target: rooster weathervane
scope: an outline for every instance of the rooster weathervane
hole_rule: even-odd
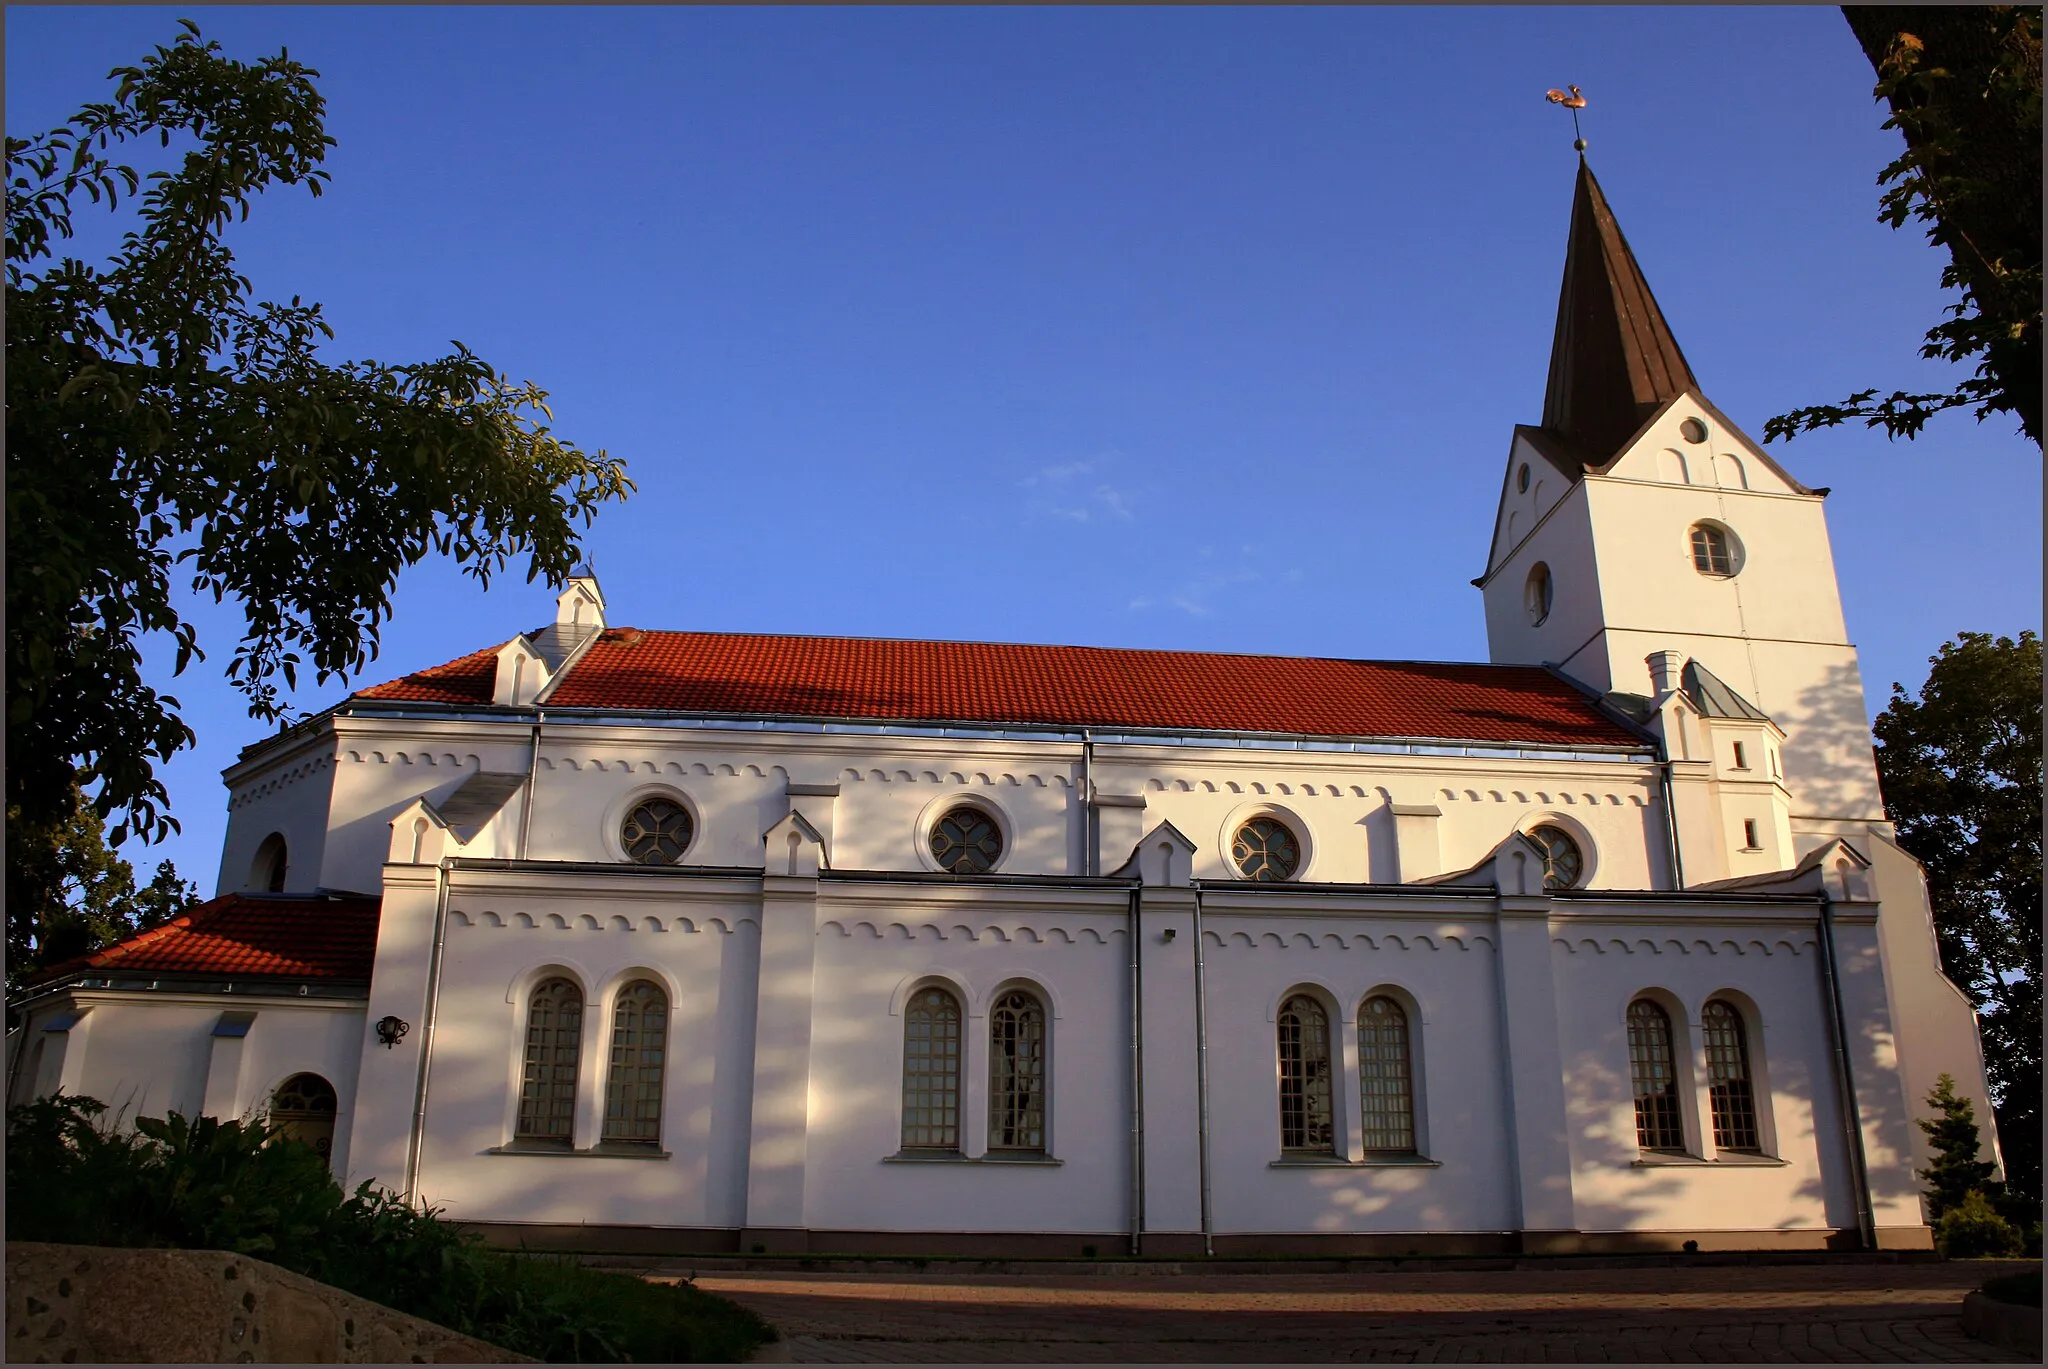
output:
[[[1545,100],[1569,109],[1572,114],[1575,136],[1574,149],[1582,154],[1588,145],[1579,128],[1578,111],[1586,106],[1586,101],[1577,85],[1569,85],[1566,90],[1551,89],[1546,92]]]

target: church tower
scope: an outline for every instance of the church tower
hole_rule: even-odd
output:
[[[1704,396],[1589,166],[1580,158],[1542,424],[1515,427],[1482,587],[1493,662],[1547,664],[1647,719],[1656,700],[1680,689],[1694,714],[1759,724],[1691,727],[1673,759],[1711,762],[1717,780],[1765,785],[1777,794],[1778,827],[1798,853],[1883,818],[1856,651],[1847,636],[1823,508],[1824,489],[1810,489],[1792,477]],[[1742,873],[1747,861],[1730,860],[1726,873]]]

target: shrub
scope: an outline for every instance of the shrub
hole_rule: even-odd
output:
[[[2039,1308],[2042,1304],[2042,1271],[2036,1270],[2003,1276],[1987,1281],[1979,1291],[1994,1301],[2029,1307]]]
[[[59,1095],[8,1112],[6,1237],[10,1240],[223,1250],[252,1255],[389,1307],[536,1358],[584,1362],[738,1361],[776,1334],[753,1313],[687,1285],[653,1285],[630,1275],[587,1269],[565,1257],[530,1257],[488,1250],[430,1210],[366,1183],[345,1196],[320,1155],[264,1123],[182,1117],[140,1118],[132,1130],[120,1128],[97,1099]]]
[[[2020,1237],[2010,1224],[1992,1208],[1983,1193],[1972,1190],[1943,1214],[1936,1228],[1936,1245],[1945,1258],[1977,1258],[2017,1254],[2020,1248]]]

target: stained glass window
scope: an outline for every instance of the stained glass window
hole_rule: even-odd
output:
[[[1239,827],[1233,842],[1232,855],[1234,863],[1245,878],[1257,881],[1281,881],[1291,878],[1299,867],[1301,855],[1298,839],[1284,823],[1273,817],[1258,817]]]
[[[644,864],[673,864],[678,862],[693,838],[693,822],[689,812],[681,803],[669,798],[657,797],[639,803],[631,810],[621,828],[621,846],[630,860]]]
[[[1045,1146],[1046,1016],[1041,1002],[1029,992],[1013,991],[1001,995],[991,1012],[990,1099],[989,1149],[1042,1151]]]
[[[961,1012],[957,1000],[944,989],[926,988],[915,991],[905,1011],[905,1033],[902,1146],[907,1149],[957,1149],[959,1145],[959,1104],[961,1069]]]
[[[1544,888],[1552,890],[1575,888],[1583,873],[1583,856],[1574,839],[1559,826],[1545,824],[1532,829],[1526,834],[1543,848],[1545,853],[1545,867]]]
[[[1333,1111],[1331,1093],[1331,1055],[1328,1017],[1320,1003],[1304,994],[1288,998],[1278,1016],[1282,1150],[1334,1154]]]
[[[521,1098],[516,1135],[522,1139],[556,1141],[568,1145],[572,1139],[583,1003],[581,990],[569,980],[556,978],[538,985],[529,1001]]]
[[[1377,996],[1365,1001],[1359,1015],[1359,1043],[1361,1114],[1366,1152],[1413,1152],[1415,1148],[1411,1067],[1407,1016],[1401,1006],[1389,997]]]
[[[603,1140],[651,1145],[659,1143],[668,1009],[666,995],[658,985],[642,979],[622,988],[615,1003],[607,1084],[607,1098]]]
[[[1717,1149],[1754,1152],[1761,1150],[1744,1025],[1739,1013],[1726,1001],[1711,1000],[1702,1011],[1702,1025],[1708,1066],[1714,1139]]]
[[[1663,1008],[1648,999],[1637,999],[1628,1010],[1628,1038],[1639,1147],[1648,1151],[1684,1151],[1684,1142],[1670,1021]]]
[[[969,805],[961,805],[948,811],[932,827],[929,838],[930,851],[940,868],[956,873],[986,873],[993,869],[1003,851],[1002,834],[994,819],[982,809]]]

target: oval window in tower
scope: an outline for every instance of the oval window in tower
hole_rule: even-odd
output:
[[[962,804],[948,810],[932,825],[928,839],[929,852],[939,868],[955,873],[990,873],[1001,858],[1004,847],[1002,831],[993,816],[977,806]]]
[[[1253,881],[1272,882],[1284,881],[1293,877],[1301,865],[1301,844],[1295,833],[1283,822],[1273,816],[1258,816],[1238,827],[1232,843],[1232,861],[1242,876]]]
[[[1738,540],[1727,526],[1715,522],[1703,521],[1692,526],[1689,533],[1689,545],[1695,569],[1702,575],[1719,578],[1731,577],[1741,568],[1742,550]]]
[[[1524,599],[1526,612],[1532,626],[1542,624],[1547,618],[1552,606],[1554,594],[1553,580],[1546,563],[1538,562],[1531,570],[1525,585]]]
[[[677,800],[664,796],[654,796],[637,803],[629,812],[620,829],[620,844],[627,858],[636,863],[655,865],[677,863],[691,842],[694,824],[688,809]]]
[[[1543,824],[1529,830],[1526,835],[1542,847],[1545,853],[1544,889],[1549,890],[1569,889],[1577,886],[1584,872],[1584,859],[1577,842],[1562,828],[1552,824]]]

